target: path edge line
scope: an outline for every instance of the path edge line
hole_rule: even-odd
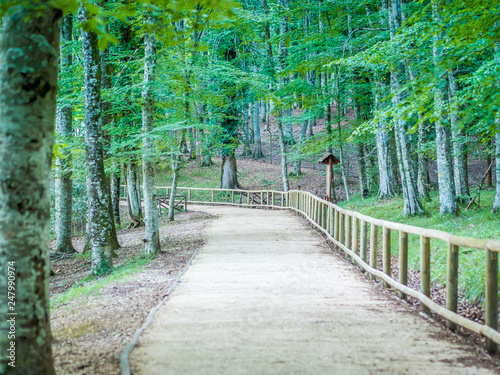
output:
[[[126,346],[123,350],[120,356],[120,375],[130,375],[131,371],[129,359],[130,354],[137,344],[140,337],[144,331],[150,327],[154,320],[155,315],[162,306],[169,298],[179,283],[181,278],[187,271],[196,256],[206,243],[204,232],[202,234],[203,243],[194,252],[186,265],[178,275],[174,282],[158,305],[151,310],[145,322],[134,334],[131,341]]]

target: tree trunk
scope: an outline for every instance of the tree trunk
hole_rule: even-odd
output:
[[[143,224],[142,217],[141,199],[140,192],[139,175],[138,177],[137,169],[138,169],[136,161],[132,160],[127,163],[127,197],[128,215],[131,222],[131,227],[135,227],[139,226]]]
[[[289,184],[287,166],[286,145],[284,137],[283,127],[282,124],[278,121],[277,125],[279,137],[280,146],[281,154],[281,159],[283,188],[284,192],[288,192],[289,190]]]
[[[224,189],[242,189],[242,188],[238,181],[237,174],[237,168],[236,159],[234,153],[228,156],[223,156],[222,160],[221,171],[221,188]]]
[[[485,188],[491,188],[492,186],[492,168],[491,168],[488,170],[489,167],[492,162],[492,158],[489,152],[489,147],[491,143],[492,142],[488,142],[488,151],[487,149],[488,154],[487,154],[485,162],[485,166],[487,170],[485,180]]]
[[[416,187],[416,182],[412,177],[411,155],[410,155],[408,142],[406,136],[406,122],[397,115],[395,121],[396,144],[398,149],[398,156],[399,168],[401,176],[401,183],[403,191],[404,201],[403,215],[416,215],[425,213]],[[389,10],[389,20],[391,39],[394,39],[400,23],[401,13],[399,0],[391,0]],[[390,83],[391,89],[393,106],[397,108],[401,99],[399,75],[399,68],[396,68],[391,71],[391,79]]]
[[[443,66],[443,47],[439,45],[442,37],[439,31],[434,35],[433,56],[435,71],[437,82],[434,93],[434,112],[436,119],[436,145],[440,209],[441,214],[457,214],[457,205],[454,186],[453,173],[451,159],[450,128],[446,125],[446,117],[444,109],[445,103],[445,96],[447,84],[446,77],[446,72]],[[439,13],[439,9],[442,5],[440,0],[433,0],[432,5],[434,22],[439,22],[441,19]]]
[[[111,191],[112,209],[115,222],[116,226],[121,224],[120,211],[120,192],[121,174],[120,170],[121,170],[120,164],[117,162],[112,162],[111,183]]]
[[[428,200],[430,199],[429,191],[430,189],[430,184],[428,168],[428,159],[425,153],[425,144],[427,137],[427,131],[426,127],[424,123],[420,122],[418,125],[418,172],[417,181],[418,191],[420,196]]]
[[[262,150],[262,146],[260,126],[260,106],[258,101],[255,101],[252,107],[252,118],[254,138],[253,149],[253,153],[252,158],[257,159],[262,158],[264,155]]]
[[[75,253],[76,251],[73,246],[72,241],[72,196],[73,192],[72,177],[71,149],[66,148],[61,153],[63,157],[57,157],[56,162],[55,198],[56,218],[56,225],[55,229],[56,235],[56,242],[55,251],[58,253]],[[66,104],[60,106],[57,111],[56,120],[56,131],[58,135],[66,139],[71,138],[73,134],[72,125],[72,107]],[[61,32],[62,40],[67,43],[72,40],[73,17],[71,14],[64,17],[63,24]],[[61,71],[66,71],[71,70],[73,54],[64,51],[61,61]]]
[[[244,109],[242,114],[243,120],[242,126],[243,128],[244,137],[243,142],[243,151],[240,156],[248,156],[252,154],[250,143],[251,145],[250,136],[249,122],[251,125],[252,121],[252,103],[249,103],[247,108]]]
[[[339,147],[339,157],[341,173],[342,178],[345,192],[346,196],[346,200],[350,200],[350,194],[349,190],[347,174],[344,162],[343,141],[342,129],[341,118],[341,109],[342,105],[341,103],[340,74],[340,70],[338,66],[336,68],[335,76],[336,98],[337,120],[338,139]]]
[[[157,208],[155,197],[155,178],[154,141],[150,135],[154,127],[154,111],[155,101],[153,91],[155,80],[156,52],[156,40],[154,34],[150,33],[146,33],[144,39],[145,58],[144,59],[144,75],[142,95],[143,104],[142,111],[143,155],[142,163],[143,167],[143,188],[145,223],[145,252],[149,255],[156,255],[160,252],[159,223],[159,214]],[[146,14],[147,22],[151,24],[153,21],[151,14]],[[191,140],[191,157],[195,153],[193,150],[193,140]]]
[[[3,29],[0,39],[0,241],[0,267],[2,274],[0,278],[0,349],[0,373],[19,375],[55,374],[52,355],[49,310],[49,236],[51,163],[53,145],[57,87],[57,71],[61,12],[52,8],[49,0],[40,0],[35,9],[28,6],[14,6],[3,20]],[[9,328],[15,326],[15,339],[8,337]],[[8,286],[15,286],[15,301],[10,298],[14,293]]]
[[[97,35],[93,32],[82,31],[82,40],[83,62],[85,81],[85,133],[87,178],[88,220],[88,233],[92,257],[91,274],[100,274],[112,268],[112,250],[110,242],[112,227],[109,215],[109,188],[106,184],[106,179],[104,169],[104,164],[102,131],[100,126],[101,106],[100,94],[101,72],[99,65],[99,52],[97,46]],[[79,16],[81,22],[88,21],[88,12],[84,7],[80,7]]]
[[[177,191],[178,173],[180,169],[179,161],[178,160],[178,156],[172,153],[171,159],[172,179],[172,183],[170,195],[169,200],[169,207],[167,221],[175,221],[175,199]]]
[[[495,135],[495,160],[496,182],[496,192],[493,207],[493,212],[500,213],[500,116],[498,116],[496,120],[496,128],[497,132]]]

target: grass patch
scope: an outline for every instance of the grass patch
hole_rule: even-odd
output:
[[[116,283],[125,282],[128,277],[142,270],[145,265],[150,262],[152,258],[144,257],[144,255],[140,255],[126,261],[109,273],[101,276],[88,276],[76,283],[68,290],[53,297],[50,302],[51,308],[59,306],[79,297],[99,294],[100,291],[105,287],[111,284]],[[86,257],[83,255],[76,255],[82,257]]]
[[[347,201],[340,203],[339,206],[376,218],[425,228],[436,229],[456,235],[485,239],[500,239],[500,215],[491,213],[491,209],[495,194],[494,190],[481,191],[481,207],[474,205],[465,212],[466,204],[459,204],[460,211],[458,216],[441,216],[439,212],[439,197],[437,191],[431,192],[431,200],[423,202],[427,214],[419,216],[402,216],[403,206],[403,198],[397,197],[386,200],[379,200],[374,197],[366,199],[356,196]],[[461,247],[459,259],[459,290],[469,301],[482,302],[484,290],[485,251]],[[436,283],[445,284],[446,276],[447,244],[441,241],[431,239],[431,280]],[[409,235],[409,268],[418,270],[420,266],[419,236]],[[391,246],[394,255],[398,254],[398,233],[394,230],[391,239]],[[381,238],[379,234],[379,249],[381,245]]]

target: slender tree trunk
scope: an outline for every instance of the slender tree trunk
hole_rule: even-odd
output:
[[[401,176],[404,201],[403,215],[415,215],[422,214],[424,211],[416,186],[416,182],[413,178],[410,153],[406,133],[406,126],[405,121],[396,115],[395,122],[396,144],[397,144],[399,160],[399,168]],[[391,35],[391,39],[394,39],[400,23],[401,13],[399,0],[390,0],[389,21]],[[391,72],[391,92],[393,95],[393,107],[399,106],[401,93],[399,91],[400,86],[399,75],[399,68],[394,68]]]
[[[112,227],[109,215],[109,188],[106,184],[106,179],[104,169],[104,164],[102,131],[100,126],[101,106],[100,94],[101,72],[99,65],[99,52],[97,46],[97,35],[93,32],[82,31],[82,41],[83,61],[85,80],[85,135],[86,151],[87,179],[88,219],[88,233],[92,257],[91,274],[99,274],[112,268],[112,248],[110,242]],[[79,12],[80,23],[88,20],[88,11],[82,6]]]
[[[469,187],[467,176],[467,158],[466,141],[462,131],[458,124],[458,110],[456,101],[457,89],[455,74],[452,70],[448,70],[449,90],[449,96],[452,109],[450,117],[452,136],[453,158],[453,171],[455,187],[457,197],[464,198],[470,198]]]
[[[492,162],[492,159],[489,148],[490,148],[491,142],[488,142],[488,154],[487,154],[485,162],[485,166],[487,170],[484,184],[485,186],[485,188],[491,188],[492,186],[492,168],[490,168],[489,167]]]
[[[496,130],[495,137],[495,160],[496,182],[496,192],[493,205],[493,212],[497,213],[500,212],[500,110],[497,114],[495,121],[495,125]],[[495,59],[497,60],[497,64],[500,63],[500,44],[496,42],[494,51],[495,53]],[[497,80],[496,84],[498,88],[499,84],[500,86],[500,81]]]
[[[71,152],[70,148],[62,151],[63,157],[57,157],[56,162],[55,198],[56,218],[56,225],[55,229],[56,235],[56,244],[55,251],[58,253],[75,253],[76,251],[73,246],[72,241],[72,200],[73,194]],[[73,134],[72,123],[72,107],[66,104],[59,107],[57,111],[56,120],[56,131],[58,135],[67,138],[71,138]],[[72,40],[73,17],[71,14],[64,17],[63,24],[61,31],[62,40],[67,43]],[[61,58],[61,71],[66,71],[71,70],[72,62],[73,57],[71,53],[65,52]]]
[[[244,109],[242,114],[243,119],[244,119],[242,124],[244,136],[243,143],[243,151],[240,156],[247,156],[251,155],[251,148],[250,143],[251,145],[250,136],[249,123],[252,123],[252,107],[253,107],[252,103],[249,103],[247,108]]]
[[[151,33],[146,33],[144,39],[145,56],[144,61],[144,75],[142,96],[143,104],[142,113],[143,153],[142,166],[143,164],[143,188],[145,223],[145,252],[149,255],[156,255],[160,252],[159,223],[159,214],[157,208],[155,197],[155,175],[154,142],[150,135],[154,127],[154,117],[155,101],[153,91],[155,80],[156,52],[156,42],[155,35]],[[153,23],[152,15],[147,14],[147,23]],[[193,145],[193,140],[190,145]]]
[[[258,159],[264,156],[262,149],[261,133],[260,128],[260,108],[259,102],[254,102],[252,109],[252,118],[254,138],[253,148],[253,152],[252,159]]]
[[[341,120],[341,110],[342,106],[341,101],[340,74],[340,70],[337,65],[335,75],[336,97],[337,121],[338,138],[339,150],[339,157],[341,174],[343,182],[345,192],[346,196],[346,200],[350,200],[350,194],[349,190],[347,174],[344,162],[343,141],[342,129]]]
[[[196,143],[194,134],[194,130],[191,126],[188,130],[189,146],[189,150],[190,154],[189,159],[191,160],[195,160],[196,158],[197,149],[196,148]]]
[[[429,191],[430,189],[430,185],[428,167],[428,159],[425,153],[425,145],[427,137],[427,130],[424,122],[420,122],[418,126],[418,172],[417,183],[418,189],[420,196],[428,200],[430,199]]]
[[[49,310],[49,246],[50,182],[57,88],[57,69],[59,49],[61,12],[52,8],[48,0],[40,0],[35,9],[28,6],[14,6],[3,20],[3,30],[0,36],[0,238],[0,307],[0,373],[18,375],[55,375],[52,355]],[[8,338],[11,326],[15,327],[15,339]],[[7,288],[14,285],[15,291]],[[15,302],[10,298],[15,293]]]
[[[436,119],[436,146],[440,207],[440,214],[457,214],[457,208],[451,159],[450,129],[446,124],[446,116],[444,111],[445,101],[445,96],[447,84],[446,77],[446,71],[443,66],[443,47],[439,45],[442,38],[440,32],[436,32],[434,36],[433,55],[437,85],[434,92],[434,112]],[[442,0],[433,0],[432,4],[434,21],[437,22],[441,21],[438,8],[442,6]]]
[[[289,190],[289,183],[288,176],[287,165],[286,146],[284,133],[282,124],[278,121],[277,125],[279,137],[280,146],[281,154],[281,158],[283,189],[286,192],[290,191]]]
[[[112,209],[114,217],[115,222],[116,226],[121,224],[120,209],[120,197],[121,169],[120,163],[116,162],[112,162],[111,183],[111,191]]]
[[[171,159],[172,179],[172,183],[170,195],[169,200],[169,207],[167,221],[175,221],[175,199],[177,191],[178,173],[180,169],[180,165],[178,160],[178,156],[172,153]]]
[[[139,226],[143,224],[142,215],[141,200],[139,179],[137,162],[134,160],[127,162],[127,197],[128,215],[131,222],[131,227],[135,227]]]

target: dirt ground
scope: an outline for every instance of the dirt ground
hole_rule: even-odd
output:
[[[151,309],[161,301],[181,270],[183,269],[195,250],[203,244],[203,229],[214,219],[211,215],[198,211],[177,214],[175,223],[162,223],[160,234],[162,245],[162,253],[137,272],[117,281],[110,282],[97,293],[74,298],[61,305],[57,305],[51,309],[51,327],[54,338],[53,347],[57,374],[119,374],[119,355],[137,329],[143,324]],[[80,282],[88,274],[90,263],[87,258],[67,258],[53,263],[52,269],[57,273],[51,279],[51,296],[55,297]],[[115,260],[115,267],[140,255],[143,249],[144,228],[120,231],[118,237],[122,248],[117,251],[118,256]],[[83,239],[76,238],[74,242],[75,247],[81,251],[84,244]]]
[[[210,207],[205,210],[221,215],[207,230],[206,243],[174,292],[158,312],[152,325],[140,338],[139,346],[131,353],[133,374],[335,374],[339,373],[352,374],[491,374],[500,373],[497,365],[481,351],[396,299],[382,293],[352,265],[333,255],[320,236],[316,234],[298,217],[286,211],[272,211],[222,207]]]

